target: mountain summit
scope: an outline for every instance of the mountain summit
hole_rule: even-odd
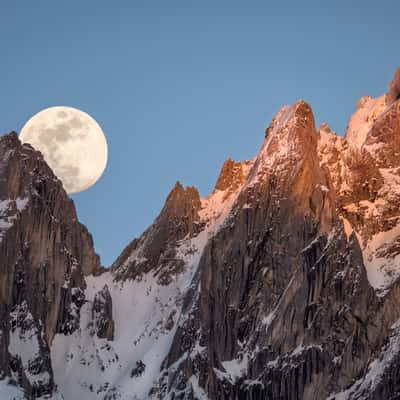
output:
[[[324,124],[317,130],[311,108],[303,99],[280,110],[268,128],[259,154],[251,161],[226,160],[211,195],[201,198],[196,188],[176,183],[154,223],[128,245],[109,269],[102,268],[88,231],[77,219],[74,205],[41,155],[31,147],[20,143],[15,132],[0,138],[0,399],[124,400],[166,399],[175,400],[323,400],[400,399],[400,69],[390,84],[388,93],[378,98],[361,97],[343,138]]]

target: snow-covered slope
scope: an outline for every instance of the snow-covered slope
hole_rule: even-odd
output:
[[[374,358],[370,363],[364,376],[357,380],[347,389],[331,395],[327,400],[348,400],[352,399],[357,400],[368,399],[370,395],[376,391],[378,386],[384,384],[385,374],[389,375],[393,366],[396,370],[400,352],[400,321],[397,321],[392,327],[390,334],[386,343],[383,345],[378,357]],[[385,395],[381,395],[379,398],[386,399]],[[399,397],[391,397],[395,399]]]
[[[347,131],[346,138],[350,146],[353,146],[359,148],[365,143],[368,133],[376,120],[379,116],[387,107],[385,95],[375,99],[369,96],[362,97],[358,102],[357,109],[356,111],[350,119]]]
[[[400,207],[400,69],[386,96],[361,98],[344,137],[338,135],[324,123],[317,132],[311,107],[302,100],[280,109],[267,130],[263,145],[253,161],[237,162],[229,159],[224,163],[213,193],[202,199],[196,188],[175,184],[155,222],[138,238],[132,241],[108,270],[101,269],[89,234],[77,220],[73,204],[38,152],[20,143],[14,133],[0,139],[0,199],[0,399],[127,400],[163,399],[168,400],[322,400],[327,398],[340,400],[400,398]]]
[[[388,103],[387,94],[375,99],[367,96],[360,99],[356,111],[350,120],[345,138],[340,138],[325,125],[320,129],[319,150],[321,165],[329,170],[332,183],[338,196],[342,215],[357,235],[363,253],[364,261],[370,283],[380,296],[384,295],[400,275],[399,261],[400,223],[400,187],[399,112],[399,102]]]
[[[184,269],[167,284],[160,283],[156,275],[157,267],[133,280],[115,280],[120,269],[125,270],[127,262],[99,276],[90,276],[86,278],[87,288],[85,292],[86,302],[81,310],[80,328],[71,335],[59,334],[55,336],[51,349],[52,363],[55,373],[55,380],[65,400],[86,399],[116,399],[127,400],[148,398],[150,390],[157,385],[162,370],[161,366],[171,347],[181,313],[182,303],[192,281],[205,245],[224,222],[241,188],[239,185],[233,192],[229,186],[224,190],[215,190],[212,194],[201,200],[201,208],[199,212],[201,229],[195,236],[185,238],[176,243],[176,258],[184,262]],[[106,284],[112,297],[113,308],[112,313],[115,324],[115,335],[113,341],[98,338],[93,329],[94,324],[92,309],[94,297]],[[129,255],[128,262],[141,261],[143,250],[139,247]],[[244,175],[248,173],[251,163],[247,162],[241,167]]]
[[[6,381],[0,381],[0,399],[9,400],[25,400],[26,398],[22,389],[19,389],[14,385]]]

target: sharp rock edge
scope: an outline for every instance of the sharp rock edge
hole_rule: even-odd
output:
[[[256,400],[386,399],[400,397],[400,191],[400,107],[399,70],[390,84],[388,93],[378,98],[361,97],[344,136],[337,135],[325,123],[317,130],[310,105],[301,100],[280,110],[268,128],[261,150],[253,160],[241,162],[226,160],[212,193],[203,199],[195,188],[176,183],[154,223],[138,238],[130,242],[109,270],[102,268],[88,231],[77,219],[74,205],[40,154],[31,147],[20,143],[15,132],[0,138],[0,399],[124,400],[143,399]]]

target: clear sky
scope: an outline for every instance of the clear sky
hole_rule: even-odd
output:
[[[105,175],[94,187],[73,197],[81,220],[93,234],[95,245],[104,265],[109,265],[129,242],[149,225],[159,212],[169,191],[177,179],[186,185],[196,185],[204,196],[211,191],[223,161],[229,156],[239,160],[253,158],[264,139],[264,130],[281,106],[303,97],[313,108],[317,123],[327,121],[334,130],[342,134],[359,97],[368,94],[373,96],[382,95],[400,62],[400,1],[265,1],[90,1],[0,1],[0,134],[20,129],[30,116],[49,106],[68,105],[90,113],[103,126],[109,145],[109,161]]]

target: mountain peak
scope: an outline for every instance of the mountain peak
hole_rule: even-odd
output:
[[[389,85],[389,90],[387,96],[387,101],[388,105],[389,105],[396,101],[400,99],[400,67],[399,67],[396,72],[392,80]]]
[[[19,142],[18,133],[16,131],[12,131],[7,134],[6,134],[1,137],[0,136],[0,140],[9,140],[13,141],[18,140]]]
[[[387,94],[373,99],[371,96],[362,96],[357,103],[357,107],[349,122],[346,134],[346,139],[349,145],[354,148],[361,148],[367,141],[371,142],[370,138],[371,136],[371,129],[378,124],[375,123],[381,119],[385,119],[385,115],[390,119],[394,119],[388,114],[396,112],[392,106],[400,97],[400,67],[396,72],[392,80],[389,85],[389,90]],[[372,140],[376,142],[376,138]]]
[[[160,282],[166,283],[176,274],[180,272],[182,268],[182,261],[176,262],[176,251],[175,247],[178,242],[188,236],[193,236],[198,232],[200,219],[199,212],[201,208],[201,200],[197,188],[188,186],[184,187],[178,180],[167,197],[163,208],[154,222],[138,239],[134,239],[124,250],[121,255],[112,265],[112,269],[117,280],[134,279],[152,270],[159,275]]]
[[[251,161],[246,161],[242,162],[236,161],[229,157],[224,163],[214,188],[214,192],[218,190],[223,191],[228,190],[231,192],[236,190],[243,183],[247,176],[250,167],[252,163]]]
[[[65,192],[60,181],[56,177],[39,152],[27,144],[21,144],[16,133],[12,132],[0,138],[0,256],[1,262],[0,281],[6,283],[0,287],[0,318],[3,322],[0,346],[2,350],[0,366],[0,375],[5,376],[12,374],[18,384],[24,388],[29,398],[48,397],[56,390],[54,382],[50,358],[50,347],[56,334],[72,334],[79,326],[80,310],[84,300],[85,276],[100,272],[100,261],[94,250],[91,236],[83,225],[78,222],[74,204]]]
[[[138,239],[134,239],[108,271],[95,275],[96,260],[89,236],[77,221],[72,202],[39,153],[28,145],[21,145],[15,132],[0,139],[0,191],[0,283],[0,322],[0,376],[12,378],[32,398],[96,399],[211,399],[293,399],[304,400],[393,398],[398,392],[400,348],[400,210],[400,108],[397,72],[388,95],[376,99],[366,96],[361,98],[349,125],[347,139],[337,135],[324,122],[317,133],[311,107],[302,99],[279,110],[269,127],[262,147],[255,160],[239,162],[229,158],[223,164],[213,192],[203,199],[196,188],[175,183],[158,217]]]
[[[271,135],[281,132],[283,128],[288,128],[294,125],[299,121],[302,121],[306,123],[306,125],[310,124],[310,128],[315,131],[314,117],[313,114],[312,109],[306,101],[300,99],[292,105],[286,105],[281,108],[278,112],[273,119],[271,124],[266,130],[266,138]]]
[[[181,209],[185,205],[192,204],[195,209],[200,203],[200,196],[197,188],[193,186],[184,187],[178,180],[171,191],[167,197],[166,202],[164,209],[166,210],[168,209],[179,214]]]
[[[177,180],[172,190],[172,192],[177,191],[182,191],[184,188],[182,184],[179,180]]]
[[[324,123],[321,123],[319,130],[320,134],[322,132],[330,134],[335,134],[333,130],[331,128],[327,122],[322,122]]]
[[[356,110],[350,119],[346,133],[346,139],[349,145],[354,148],[360,148],[364,144],[368,134],[374,123],[385,110],[387,107],[387,103],[384,95],[377,98],[373,98],[369,96],[364,96],[359,99]]]
[[[316,158],[317,150],[317,136],[312,108],[302,99],[290,106],[286,105],[280,109],[273,119],[266,131],[266,137],[252,169],[250,173],[250,184],[265,181],[265,176],[274,173],[278,175],[294,175],[296,169],[300,168],[301,164],[308,159]]]

